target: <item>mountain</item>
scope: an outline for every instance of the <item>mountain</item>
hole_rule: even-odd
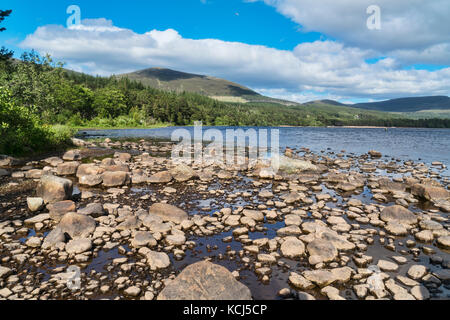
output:
[[[423,97],[414,97],[393,99],[385,101],[378,102],[364,103],[360,103],[352,105],[352,107],[365,109],[372,110],[376,110],[390,112],[416,112],[430,110],[450,110],[450,98],[447,96],[427,96]]]
[[[158,89],[169,91],[182,92],[184,91],[197,93],[214,98],[214,99],[226,102],[237,102],[244,103],[248,102],[263,103],[271,103],[287,105],[299,105],[294,102],[266,97],[242,85],[226,80],[210,76],[187,73],[179,71],[163,68],[150,68],[130,73],[118,75],[117,77],[138,81],[145,85]]]

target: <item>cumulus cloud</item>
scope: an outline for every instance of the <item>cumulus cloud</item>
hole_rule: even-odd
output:
[[[292,50],[280,50],[264,46],[210,39],[190,39],[182,37],[176,30],[154,30],[141,34],[128,29],[116,27],[111,21],[104,19],[84,20],[82,26],[67,28],[56,25],[49,25],[40,27],[20,44],[25,48],[33,48],[42,53],[49,53],[56,58],[67,62],[69,68],[93,74],[106,75],[124,73],[151,67],[164,67],[187,72],[205,74],[223,78],[243,84],[267,94],[282,98],[300,101],[329,98],[340,98],[344,100],[363,98],[382,99],[403,96],[448,94],[450,87],[450,67],[435,71],[417,70],[403,70],[397,59],[389,57],[380,60],[376,49],[345,45],[340,41],[317,41],[309,43],[301,43]],[[371,59],[375,59],[376,63],[366,63]]]
[[[323,33],[350,46],[355,46],[360,48],[377,50],[381,53],[388,54],[401,60],[405,63],[425,63],[448,64],[450,59],[450,6],[448,0],[375,0],[288,0],[259,0],[276,8],[277,11],[299,24],[304,32],[314,31]],[[366,10],[371,5],[378,5],[381,13],[381,30],[368,30],[367,25],[367,20],[370,16]]]

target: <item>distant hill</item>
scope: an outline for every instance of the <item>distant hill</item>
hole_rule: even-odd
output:
[[[119,78],[125,77],[131,80],[138,81],[145,85],[155,88],[167,91],[172,91],[180,93],[184,91],[197,93],[214,98],[214,99],[226,102],[237,102],[244,103],[248,102],[265,103],[271,103],[287,105],[296,105],[299,103],[266,97],[242,85],[226,80],[210,76],[187,73],[179,71],[163,68],[150,68],[130,73],[118,75]]]
[[[365,109],[372,110],[376,110],[390,112],[416,112],[428,110],[450,110],[450,98],[447,96],[427,96],[423,97],[414,97],[393,99],[385,101],[378,102],[364,103],[360,103],[352,105],[352,107]]]

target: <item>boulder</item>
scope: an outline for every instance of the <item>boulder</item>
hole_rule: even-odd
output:
[[[337,257],[338,253],[337,249],[336,248],[331,241],[329,241],[321,239],[316,239],[308,243],[307,247],[310,257],[315,256],[316,262],[328,262],[332,261]]]
[[[67,244],[65,248],[67,253],[72,254],[78,254],[91,250],[92,246],[92,241],[89,239],[85,238],[82,238],[78,239],[70,240]]]
[[[176,207],[172,205],[163,203],[156,203],[151,206],[149,210],[149,214],[152,214],[158,216],[164,220],[162,221],[170,221],[179,224],[184,220],[188,218],[188,214],[183,210]]]
[[[206,261],[202,261],[188,266],[172,281],[166,285],[157,298],[159,300],[251,300],[251,292],[246,286],[236,280],[234,276],[224,267]]]
[[[149,177],[148,182],[151,183],[167,183],[171,181],[172,180],[172,176],[170,172],[168,171],[161,171],[163,172],[159,172]]]
[[[43,249],[55,248],[57,244],[66,242],[66,236],[64,232],[60,227],[57,227],[50,232],[48,234],[45,238],[43,243],[42,246]]]
[[[189,180],[193,178],[196,175],[194,170],[190,167],[184,164],[179,164],[174,168],[170,170],[170,173],[176,181],[180,182],[184,182]]]
[[[44,200],[42,198],[38,197],[36,198],[28,197],[27,200],[28,209],[32,212],[34,212],[38,211],[43,208],[44,204]]]
[[[79,178],[83,176],[96,175],[100,175],[105,172],[105,169],[100,167],[93,164],[82,164],[78,167],[76,175]]]
[[[129,183],[130,181],[130,177],[128,173],[123,171],[108,171],[102,174],[103,184],[103,185],[107,187],[117,187],[122,186]]]
[[[59,201],[71,199],[73,190],[73,184],[71,180],[50,175],[43,175],[40,179],[39,183],[37,187],[36,192],[37,196],[43,198],[45,203],[51,203]]]
[[[62,201],[59,201],[48,205],[47,208],[48,209],[50,214],[50,218],[56,222],[59,222],[65,214],[71,212],[75,212],[76,210],[76,206],[74,202],[70,200],[66,200]]]
[[[146,247],[142,247],[139,251],[140,254],[145,256],[147,260],[148,265],[149,265],[151,270],[156,270],[165,269],[169,267],[170,265],[170,261],[169,257],[166,253],[162,252],[153,251],[149,249]]]
[[[318,168],[314,165],[311,162],[298,159],[295,159],[287,157],[280,155],[282,156],[274,156],[272,162],[272,163],[277,162],[279,166],[279,170],[284,171],[288,173],[296,173],[304,171],[318,171]]]
[[[67,162],[59,164],[57,167],[57,174],[60,175],[75,175],[80,164],[79,162],[75,161],[70,161],[72,162]]]
[[[86,215],[91,216],[94,218],[96,218],[105,215],[105,211],[102,204],[100,203],[90,203],[84,208],[78,210],[78,213]]]
[[[72,161],[81,160],[82,158],[80,150],[74,149],[75,150],[70,150],[65,153],[62,158],[66,161]]]
[[[103,182],[103,179],[101,175],[84,175],[79,177],[79,184],[82,185],[92,187],[99,185]]]
[[[412,186],[411,191],[412,194],[421,198],[432,201],[445,200],[450,199],[450,192],[444,188],[436,186],[420,184],[416,184]]]
[[[60,227],[62,231],[68,234],[72,239],[79,238],[86,238],[90,236],[95,230],[96,224],[95,220],[91,217],[78,213],[70,212],[63,216],[58,226]]]
[[[286,237],[285,241],[282,244],[280,248],[281,252],[281,253],[284,257],[291,258],[298,258],[304,254],[305,250],[305,246],[302,241],[294,237]]]
[[[380,219],[383,221],[388,222],[393,221],[404,224],[416,224],[418,220],[415,214],[410,211],[402,206],[398,205],[395,205],[384,208],[381,212],[380,215]]]

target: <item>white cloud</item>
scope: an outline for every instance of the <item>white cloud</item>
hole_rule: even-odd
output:
[[[310,43],[302,43],[292,50],[280,50],[263,46],[212,39],[202,39],[198,40],[183,38],[176,30],[170,29],[163,31],[154,30],[142,34],[114,26],[111,21],[104,19],[83,21],[83,26],[68,29],[62,26],[52,25],[39,27],[33,34],[27,36],[20,46],[26,48],[33,48],[42,53],[49,53],[56,58],[68,62],[68,67],[93,74],[108,75],[128,72],[150,67],[166,67],[182,71],[217,76],[255,88],[264,93],[274,93],[276,97],[301,101],[317,95],[319,99],[334,97],[345,99],[371,98],[375,99],[417,95],[447,95],[450,90],[450,68],[435,71],[417,70],[402,70],[396,58],[388,57],[371,64],[365,63],[367,59],[378,58],[377,50],[369,48],[363,49],[353,46],[347,46],[337,41],[317,41]]]
[[[372,49],[397,58],[406,63],[426,63],[449,64],[450,56],[450,5],[448,0],[338,0],[260,0],[276,8],[278,12],[288,17],[302,26],[304,32],[313,31],[320,32],[347,45],[367,49]],[[369,16],[365,10],[371,5],[379,5],[381,12],[381,30],[368,30],[366,23]]]

